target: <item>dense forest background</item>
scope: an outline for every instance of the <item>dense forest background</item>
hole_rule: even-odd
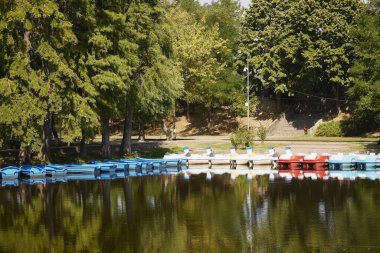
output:
[[[131,152],[132,128],[138,129],[142,135],[145,126],[153,122],[160,122],[168,140],[172,134],[176,115],[183,113],[189,118],[192,107],[202,108],[210,122],[214,110],[223,107],[236,116],[245,113],[246,79],[248,75],[251,83],[249,92],[251,97],[262,97],[277,101],[279,111],[283,100],[293,103],[313,101],[334,103],[334,112],[347,111],[351,118],[345,122],[348,135],[380,130],[380,1],[325,0],[254,0],[248,9],[242,9],[236,0],[220,0],[202,6],[195,0],[162,1],[156,0],[132,0],[128,1],[98,0],[0,0],[0,146],[15,142],[19,150],[20,163],[28,162],[32,152],[38,152],[41,162],[51,161],[50,148],[53,139],[66,143],[78,143],[82,154],[86,154],[86,144],[97,135],[102,135],[102,153],[105,158],[110,156],[110,126],[115,122],[121,122],[122,139],[120,153]],[[257,99],[252,99],[251,104],[257,103]]]

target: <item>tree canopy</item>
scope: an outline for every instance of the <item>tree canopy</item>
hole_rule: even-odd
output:
[[[356,124],[354,131],[355,134],[365,131],[380,130],[380,13],[380,0],[370,1],[370,2],[357,18],[357,27],[352,30],[352,34],[355,39],[354,45],[356,58],[352,67],[350,70],[354,84],[349,90],[349,94],[355,102],[355,107],[353,115],[353,119]]]
[[[355,17],[362,6],[359,1],[344,0],[334,1],[327,1],[319,0],[315,1],[271,0],[259,0],[252,2],[245,16],[241,37],[241,66],[248,58],[255,71],[254,75],[263,86],[273,88],[276,93],[292,93],[292,89],[311,91],[334,92],[339,99],[339,88],[350,85],[350,78],[348,71],[353,61],[353,47],[350,33]]]

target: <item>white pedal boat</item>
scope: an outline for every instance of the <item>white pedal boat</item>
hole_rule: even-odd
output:
[[[252,148],[247,147],[247,154],[238,154],[234,148],[231,148],[229,154],[220,155],[211,153],[211,149],[206,148],[206,154],[190,154],[186,146],[183,154],[167,154],[162,158],[167,159],[184,159],[188,161],[188,165],[201,165],[206,164],[210,166],[213,165],[246,165],[250,166],[255,165],[272,165],[277,162],[278,158],[273,156],[275,150],[269,149],[269,154],[258,154],[252,153]]]

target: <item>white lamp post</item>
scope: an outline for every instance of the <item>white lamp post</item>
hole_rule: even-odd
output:
[[[246,68],[247,74],[247,83],[246,92],[247,100],[246,104],[247,108],[247,128],[249,131],[250,127],[250,92],[249,75],[250,77],[249,63],[250,55],[248,51],[247,58],[247,64]],[[254,41],[257,42],[258,40],[258,38],[254,38]]]
[[[247,128],[249,131],[250,127],[250,96],[249,91],[250,93],[249,80],[249,75],[250,77],[249,68],[249,55],[248,53],[247,60],[247,85],[246,90],[247,100],[246,104],[247,108]]]

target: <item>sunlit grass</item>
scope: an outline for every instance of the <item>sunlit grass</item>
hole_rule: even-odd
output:
[[[308,136],[297,136],[293,137],[270,137],[269,140],[282,141],[304,141],[325,142],[327,141],[332,142],[372,142],[380,140],[377,138],[370,137],[372,138],[366,137],[328,137]]]

